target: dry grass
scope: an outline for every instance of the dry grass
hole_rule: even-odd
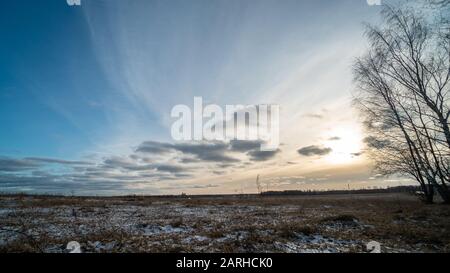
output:
[[[116,197],[65,197],[43,196],[0,196],[0,252],[64,252],[68,241],[78,241],[85,252],[315,252],[364,252],[366,243],[373,240],[380,242],[384,252],[450,252],[450,207],[443,205],[424,205],[414,197],[404,194],[368,194],[360,195],[258,197],[254,196],[182,197],[154,197],[138,196]]]

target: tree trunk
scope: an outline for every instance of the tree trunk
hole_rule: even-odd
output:
[[[444,188],[444,187],[439,186],[437,189],[438,192],[442,199],[445,204],[450,204],[450,192],[449,190]]]
[[[424,194],[422,201],[427,204],[433,204],[434,200],[434,189],[432,185],[428,184],[429,185],[424,184],[422,187],[422,190]]]

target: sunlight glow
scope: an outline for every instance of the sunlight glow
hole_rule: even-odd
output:
[[[330,131],[328,136],[324,144],[324,146],[331,148],[332,152],[324,158],[326,161],[332,164],[345,164],[354,162],[360,160],[362,149],[362,134],[360,129],[356,126],[344,126],[342,127],[336,128]]]

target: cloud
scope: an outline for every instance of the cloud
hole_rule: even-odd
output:
[[[241,160],[232,156],[228,153],[242,153],[247,154],[250,158],[250,160],[259,161],[268,160],[280,152],[280,150],[270,151],[260,151],[261,144],[264,142],[260,140],[231,140],[229,143],[221,141],[206,141],[202,142],[180,143],[171,144],[167,143],[148,141],[144,142],[136,148],[136,152],[155,154],[165,154],[171,152],[181,152],[185,157],[180,158],[180,162],[185,163],[212,162],[229,163],[238,162]]]
[[[30,170],[38,168],[40,165],[39,163],[31,160],[23,159],[15,159],[4,157],[0,157],[0,171],[9,172],[14,172]]]
[[[157,154],[157,155],[173,153],[180,153],[183,155],[178,157],[179,162],[185,164],[206,162],[219,163],[231,167],[235,163],[242,162],[239,158],[233,155],[242,154],[247,155],[251,161],[265,161],[271,159],[282,150],[268,151],[261,151],[260,148],[264,142],[260,140],[231,140],[230,142],[218,141],[203,141],[179,143],[174,144],[161,142],[150,141],[146,141],[140,144],[134,151],[138,153],[151,154]]]
[[[367,145],[367,147],[375,149],[383,149],[391,145],[391,142],[387,140],[383,140],[377,139],[378,138],[371,136],[367,136],[369,137],[364,138],[363,142]]]
[[[303,147],[297,151],[300,155],[305,156],[322,156],[330,153],[333,150],[330,148],[313,145],[311,146]]]
[[[85,175],[54,175],[41,173],[40,175],[10,174],[4,174],[0,173],[0,183],[2,191],[13,192],[37,192],[53,194],[72,194],[74,193],[84,195],[110,195],[119,193],[124,194],[134,193],[135,192],[128,182],[132,180],[125,180],[125,177],[121,177],[120,181],[112,178],[93,179],[92,177]],[[147,183],[146,192],[155,194],[159,193],[159,189]]]
[[[52,163],[64,165],[88,165],[92,164],[91,162],[81,161],[74,161],[57,159],[49,158],[32,157],[28,157],[23,159],[35,162],[46,163]]]
[[[219,185],[213,184],[208,184],[206,185],[190,185],[186,187],[190,188],[199,189],[214,188],[219,187]]]
[[[230,143],[230,148],[232,151],[243,152],[247,152],[253,150],[260,149],[261,145],[263,142],[259,140],[231,140]]]
[[[200,184],[182,185],[176,184],[172,184],[172,185],[164,187],[161,188],[166,189],[170,189],[168,190],[178,189],[181,187],[183,187],[185,189],[201,189],[216,188],[220,186],[216,184],[206,184],[204,185]]]
[[[113,169],[118,168],[132,168],[137,165],[131,160],[127,158],[116,156],[111,156],[113,157],[105,158],[103,161],[102,168],[109,168]]]
[[[232,167],[236,163],[240,162],[241,160],[233,156],[233,154],[243,154],[249,157],[249,160],[254,161],[265,161],[271,159],[281,152],[280,148],[274,151],[261,151],[260,148],[264,142],[260,140],[231,140],[230,142],[218,141],[209,141],[185,143],[176,143],[174,144],[166,143],[146,141],[137,147],[136,152],[155,154],[164,154],[172,152],[178,152],[183,154],[179,159],[179,162],[184,164],[205,162],[220,163],[222,167]]]
[[[141,143],[135,151],[140,152],[152,154],[163,154],[167,153],[171,151],[173,145],[168,143],[157,142],[153,141],[146,141],[142,143]]]
[[[332,141],[336,141],[342,139],[340,137],[336,136],[335,137],[331,137],[327,140]]]
[[[244,167],[250,165],[254,162],[266,161],[275,157],[282,150],[270,151],[260,151],[262,141],[248,141],[234,140],[229,142],[219,141],[208,141],[184,143],[170,143],[151,141],[142,142],[131,154],[119,156],[108,156],[93,162],[64,160],[60,159],[37,157],[28,157],[20,159],[5,157],[0,157],[0,181],[2,189],[9,191],[16,191],[63,192],[68,192],[81,188],[85,191],[92,190],[104,192],[124,190],[126,193],[127,187],[146,187],[156,182],[180,180],[194,178],[198,169],[210,170],[211,175],[225,175],[228,168]],[[55,164],[70,168],[53,168]],[[216,187],[208,184],[205,188]]]
[[[183,172],[187,170],[185,167],[169,164],[157,164],[152,166],[158,171],[162,172],[177,173]]]
[[[239,162],[240,160],[232,157],[226,154],[230,145],[224,142],[215,141],[213,142],[189,143],[182,143],[173,145],[173,149],[174,149],[183,153],[193,155],[200,159],[204,161],[215,162]]]
[[[194,163],[198,163],[203,162],[200,159],[196,158],[187,157],[183,157],[179,159],[179,162],[182,163],[187,164]]]
[[[20,159],[0,157],[0,182],[2,190],[9,191],[31,191],[63,193],[82,188],[85,192],[89,190],[93,190],[97,193],[100,191],[120,191],[122,188],[126,193],[127,187],[131,187],[137,183],[144,185],[150,185],[154,182],[169,180],[177,180],[191,177],[190,168],[169,162],[147,163],[143,164],[144,160],[140,157],[130,156],[112,156],[104,158],[100,162],[94,163],[82,161],[73,161],[48,158],[30,157]],[[56,169],[51,167],[55,164],[66,165],[70,165],[72,168]]]
[[[229,163],[221,163],[216,166],[223,169],[233,167],[236,165]]]
[[[271,151],[267,151],[253,150],[247,153],[250,157],[250,160],[255,161],[265,161],[271,159],[277,155],[280,151],[278,148],[277,150]]]
[[[323,115],[319,114],[310,114],[312,113],[303,115],[303,117],[311,118],[316,119],[323,119],[324,117]]]
[[[47,164],[72,165],[76,166],[77,165],[89,165],[93,163],[82,161],[73,161],[56,159],[50,158],[30,157],[19,159],[10,158],[6,157],[0,157],[0,171],[7,172],[17,172],[30,170],[34,170],[46,165]]]
[[[188,170],[188,168],[174,164],[164,163],[140,164],[135,161],[139,157],[116,157],[118,156],[104,159],[103,163],[99,168],[108,169],[124,169],[130,171],[150,171],[154,170],[160,172],[177,173],[184,172]],[[93,168],[95,170],[97,169]]]
[[[163,154],[176,151],[180,152],[185,155],[189,155],[193,156],[197,159],[204,161],[211,162],[239,162],[240,160],[232,157],[226,154],[230,145],[226,143],[218,141],[204,142],[178,143],[172,144],[159,142],[147,141],[140,144],[136,150],[136,152],[155,154]]]
[[[265,181],[267,185],[267,187],[271,187],[272,189],[283,186],[290,185],[296,185],[296,186],[305,184],[307,182],[307,178],[303,176],[278,176],[274,177],[270,177],[265,179]]]

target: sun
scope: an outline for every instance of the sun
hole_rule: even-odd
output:
[[[332,151],[325,157],[326,161],[332,164],[345,164],[360,160],[361,151],[363,146],[362,143],[362,134],[360,129],[356,126],[345,126],[336,128],[327,133],[327,137],[324,146],[331,148]]]

